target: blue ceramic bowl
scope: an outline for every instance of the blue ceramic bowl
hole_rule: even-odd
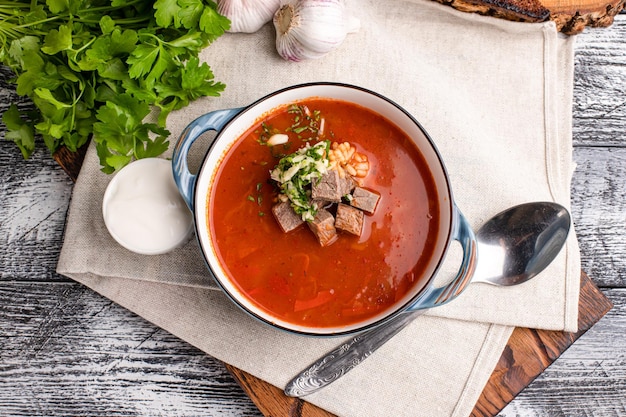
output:
[[[343,335],[358,332],[381,324],[403,312],[432,308],[446,303],[458,296],[470,281],[476,259],[476,241],[470,226],[454,202],[449,179],[444,163],[434,143],[419,123],[403,108],[386,97],[366,89],[351,85],[334,83],[311,83],[289,87],[272,93],[245,107],[215,111],[204,115],[190,123],[183,132],[175,147],[172,161],[175,180],[180,192],[194,216],[196,235],[209,270],[219,285],[232,301],[254,317],[271,326],[300,334],[319,336],[324,335]],[[211,240],[210,225],[207,218],[208,200],[218,168],[223,157],[240,136],[263,115],[278,107],[310,97],[338,99],[355,103],[382,115],[402,129],[416,144],[424,156],[434,177],[439,197],[440,215],[440,228],[435,244],[434,256],[424,272],[428,282],[424,287],[415,290],[396,302],[393,307],[367,320],[346,326],[327,328],[308,327],[284,321],[259,308],[245,296],[229,278],[216,255],[215,243]],[[434,279],[447,255],[450,245],[453,240],[459,241],[463,250],[463,255],[458,273],[442,286],[434,285]],[[216,131],[217,135],[205,156],[197,175],[190,173],[187,163],[187,156],[191,146],[206,131]]]

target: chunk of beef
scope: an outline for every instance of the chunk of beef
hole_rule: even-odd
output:
[[[307,223],[310,229],[316,236],[321,246],[327,246],[333,243],[337,238],[337,232],[335,226],[335,220],[332,214],[328,211],[324,209],[319,209],[313,220]]]
[[[345,175],[345,177],[344,178],[340,178],[340,184],[342,195],[342,197],[347,195],[351,193],[356,187],[358,185],[354,178],[353,177],[349,175]]]
[[[316,210],[323,209],[321,208],[327,209],[333,205],[333,204],[334,203],[324,199],[314,199],[310,201],[310,203]]]
[[[331,169],[324,174],[319,180],[313,182],[311,198],[315,201],[319,199],[334,202],[340,202],[342,197],[350,193],[354,189],[356,185],[353,179],[348,176],[342,178],[337,170]]]
[[[374,192],[361,187],[357,186],[352,194],[352,198],[350,202],[351,205],[368,213],[374,213],[376,207],[380,198],[380,195]]]
[[[363,226],[364,216],[363,211],[348,205],[341,203],[339,203],[337,207],[335,223],[335,227],[360,237]]]
[[[300,215],[296,214],[291,205],[288,201],[286,202],[282,202],[277,204],[272,207],[272,212],[275,218],[283,231],[283,232],[287,233],[295,229],[304,223]]]

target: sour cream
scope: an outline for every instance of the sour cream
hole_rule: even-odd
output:
[[[140,254],[151,255],[166,253],[188,241],[193,229],[193,218],[178,190],[173,178],[171,162],[160,158],[147,158],[134,161],[119,171],[110,182],[104,194],[102,207],[104,222],[111,236],[122,246],[129,250]]]

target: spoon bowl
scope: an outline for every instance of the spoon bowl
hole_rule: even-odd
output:
[[[571,220],[568,210],[558,204],[549,202],[533,202],[519,205],[508,209],[498,214],[484,224],[476,234],[477,244],[477,265],[470,282],[482,282],[499,286],[509,286],[521,284],[533,278],[547,267],[558,254],[565,243],[570,228]],[[287,396],[298,397],[310,394],[322,388],[336,380],[359,364],[406,326],[426,310],[407,311],[384,324],[359,334],[330,352],[316,361],[289,382],[284,391]]]
[[[521,284],[533,278],[547,267],[557,255],[565,242],[570,229],[571,219],[568,211],[560,205],[552,202],[538,202],[519,205],[506,210],[493,217],[482,226],[476,234],[478,250],[478,262],[471,282],[483,282],[495,285],[506,286]]]

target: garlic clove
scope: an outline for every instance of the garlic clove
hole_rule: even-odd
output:
[[[355,33],[359,31],[361,24],[360,25],[360,20],[354,16],[350,14],[348,14],[346,18],[347,32],[348,34],[353,33]]]
[[[217,9],[220,14],[228,18],[231,22],[231,26],[228,32],[237,33],[235,32],[252,33],[258,31],[262,26],[271,21],[275,13],[280,6],[280,0],[217,0]]]
[[[289,61],[300,61],[306,59],[314,59],[319,58],[338,47],[344,40],[348,33],[358,30],[359,24],[358,19],[351,17],[347,11],[343,0],[287,0],[282,2],[280,7],[274,15],[273,22],[276,29],[276,47],[280,56]]]

